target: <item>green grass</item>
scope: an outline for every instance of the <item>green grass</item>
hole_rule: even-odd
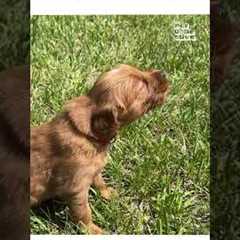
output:
[[[30,46],[29,39],[30,39],[29,34],[29,5],[28,1],[9,0],[7,1],[1,1],[0,4],[0,71],[4,70],[17,65],[29,64],[29,44]]]
[[[151,68],[162,69],[168,72],[172,86],[172,90],[167,102],[164,106],[145,116],[121,131],[116,141],[112,146],[105,171],[107,182],[119,191],[119,197],[109,202],[104,201],[94,189],[91,190],[90,200],[94,221],[110,233],[125,234],[209,234],[209,228],[209,48],[209,20],[207,16],[33,16],[31,22],[32,101],[32,125],[34,126],[51,119],[61,110],[64,102],[69,99],[86,93],[100,73],[120,63],[125,63],[134,65],[144,69]],[[39,234],[78,234],[82,233],[78,227],[73,225],[69,219],[68,210],[64,204],[52,202],[31,212],[31,225],[32,233]],[[173,31],[173,20],[189,23],[197,36],[197,42],[178,42],[174,40]]]

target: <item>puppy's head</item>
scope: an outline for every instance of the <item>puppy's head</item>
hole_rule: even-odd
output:
[[[158,70],[145,71],[141,71],[133,67],[126,65],[120,65],[120,66],[100,76],[87,96],[83,96],[73,100],[68,103],[65,108],[73,124],[83,133],[94,138],[103,143],[108,143],[116,134],[119,128],[137,119],[147,112],[155,107],[163,104],[169,90],[169,84],[165,74]]]
[[[159,70],[141,71],[138,69],[128,65],[120,65],[120,66],[100,76],[91,90],[88,95],[97,106],[101,109],[102,107],[111,105],[115,110],[119,124],[124,125],[137,119],[147,112],[155,107],[163,104],[169,91],[169,83],[165,73]]]

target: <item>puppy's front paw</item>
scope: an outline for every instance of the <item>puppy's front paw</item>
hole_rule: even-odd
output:
[[[101,196],[105,199],[108,200],[110,200],[118,196],[118,195],[117,191],[113,188],[112,187],[108,187],[103,189],[100,191]]]
[[[91,234],[104,234],[104,231],[99,227],[93,223],[90,223],[90,224],[86,226],[87,230],[88,233]]]

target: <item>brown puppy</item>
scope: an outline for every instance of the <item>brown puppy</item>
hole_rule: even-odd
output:
[[[133,67],[126,65],[120,65],[120,66],[100,76],[93,87],[87,95],[78,97],[72,100],[66,104],[63,112],[49,123],[44,124],[39,127],[32,129],[31,136],[31,204],[37,204],[44,200],[58,196],[64,199],[68,202],[72,217],[75,222],[84,224],[90,233],[97,234],[102,233],[102,230],[92,222],[91,211],[88,202],[88,195],[89,189],[92,184],[98,189],[104,198],[109,199],[114,189],[107,187],[102,177],[101,173],[106,163],[106,154],[109,143],[114,138],[121,127],[135,120],[156,106],[163,104],[169,89],[169,85],[165,75],[158,70],[146,71],[141,71]]]

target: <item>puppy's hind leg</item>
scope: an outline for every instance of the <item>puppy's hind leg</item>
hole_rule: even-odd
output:
[[[104,199],[109,200],[114,197],[118,195],[116,190],[111,187],[108,187],[105,182],[103,178],[101,173],[99,173],[94,179],[93,185],[99,190],[101,195]]]
[[[81,192],[80,192],[77,194],[76,194],[69,199],[69,203],[70,213],[73,221],[77,224],[82,224],[90,234],[103,234],[103,230],[99,227],[93,223],[92,219],[91,210],[88,201],[88,189],[87,191]]]

